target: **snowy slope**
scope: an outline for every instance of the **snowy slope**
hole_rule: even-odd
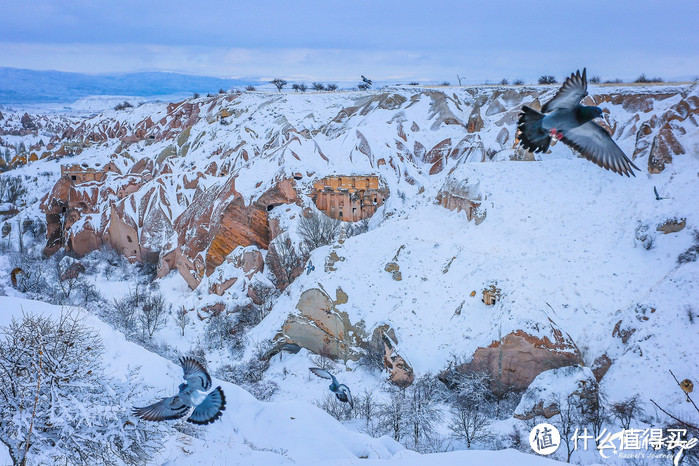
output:
[[[376,439],[350,431],[317,407],[303,402],[260,402],[247,392],[233,384],[215,380],[213,385],[221,385],[226,396],[227,406],[221,420],[205,428],[202,440],[183,434],[169,440],[165,450],[157,457],[153,458],[153,464],[238,464],[242,465],[287,464],[354,464],[359,461],[376,460],[375,464],[416,464],[424,458],[406,452],[401,445],[386,437]],[[157,391],[139,394],[143,404],[174,393],[182,380],[181,367],[125,340],[121,334],[88,313],[84,313],[85,324],[98,332],[105,345],[104,361],[106,372],[119,377],[135,367],[140,367],[140,378],[145,385],[155,386]],[[493,461],[517,461],[527,465],[552,464],[556,462],[509,450],[501,452],[482,452],[452,453],[427,457],[431,464],[449,464],[453,461],[467,461],[472,464],[488,464]],[[23,314],[38,314],[57,319],[62,311],[61,307],[18,298],[0,297],[0,326],[6,326],[13,318],[20,319]],[[8,462],[4,445],[0,452],[0,462]]]

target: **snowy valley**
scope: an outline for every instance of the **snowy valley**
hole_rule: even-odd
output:
[[[557,92],[553,86],[392,87],[362,92],[259,92],[225,93],[173,103],[146,103],[87,116],[0,108],[0,328],[38,314],[55,320],[69,313],[98,335],[104,345],[93,370],[109,381],[113,395],[101,402],[108,411],[112,440],[130,430],[122,449],[143,434],[153,439],[142,455],[113,457],[114,462],[165,464],[457,464],[555,464],[555,460],[580,464],[671,464],[677,448],[664,461],[628,459],[622,451],[572,450],[572,430],[671,429],[677,425],[669,413],[697,426],[699,416],[673,378],[698,380],[699,279],[699,87],[695,84],[591,86],[585,103],[603,108],[603,125],[640,170],[630,179],[605,170],[578,156],[559,141],[546,154],[532,154],[517,146],[517,116],[523,104],[538,108]],[[185,354],[202,360],[226,394],[227,406],[220,421],[200,428],[178,420],[153,425],[129,415],[131,409],[173,394],[183,375],[176,361]],[[56,411],[26,453],[30,463],[61,461],[71,446],[50,439],[61,413]],[[529,446],[530,431],[541,422],[571,428],[554,454],[540,457]],[[308,367],[326,368],[353,391],[354,409],[337,401]],[[30,410],[2,406],[0,414],[15,423],[13,438],[19,446],[33,416]],[[22,382],[32,402],[37,399],[36,355]],[[699,446],[683,453],[683,464],[696,464]],[[17,454],[0,445],[0,462],[12,463]],[[84,385],[69,386],[70,396],[79,397]]]

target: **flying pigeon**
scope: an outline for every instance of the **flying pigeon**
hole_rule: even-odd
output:
[[[332,382],[329,388],[336,396],[340,401],[349,403],[351,408],[353,408],[353,401],[350,390],[347,386],[343,384],[339,384],[336,378],[332,374],[325,370],[318,368],[313,367],[308,369],[317,376],[322,378],[332,380]]]
[[[160,421],[178,419],[187,416],[187,421],[196,424],[204,425],[216,421],[225,409],[226,399],[220,386],[207,394],[212,384],[211,378],[204,367],[196,360],[190,357],[181,357],[179,362],[183,369],[186,383],[180,384],[178,394],[163,399],[146,407],[132,408],[133,415],[148,421]]]
[[[369,85],[373,85],[373,81],[367,78],[363,75],[361,75],[362,81],[367,84]]]
[[[588,95],[587,87],[586,68],[581,75],[579,70],[565,81],[555,96],[542,107],[542,113],[524,105],[518,121],[518,128],[520,132],[520,143],[524,148],[534,152],[547,152],[552,138],[562,141],[586,158],[599,166],[622,175],[635,175],[632,169],[640,170],[626,156],[604,129],[591,120],[602,116],[602,111],[599,107],[580,105],[580,101]]]

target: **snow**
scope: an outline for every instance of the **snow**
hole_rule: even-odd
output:
[[[388,437],[374,438],[348,430],[319,408],[308,403],[296,401],[278,402],[260,402],[247,392],[235,385],[214,379],[213,386],[222,386],[227,400],[226,409],[220,421],[206,427],[205,441],[184,434],[178,435],[158,457],[153,459],[154,464],[253,464],[351,464],[373,460],[370,464],[418,464],[421,456],[406,452],[402,446]],[[182,370],[178,365],[125,340],[123,335],[88,313],[83,311],[84,323],[98,332],[105,346],[104,362],[107,374],[119,377],[138,367],[141,383],[157,388],[157,392],[139,394],[144,404],[175,392],[182,379]],[[516,460],[528,465],[546,465],[554,462],[510,450],[499,452],[456,452],[426,456],[430,464],[451,464],[456,460],[477,464],[495,461],[507,462]],[[13,318],[19,319],[25,314],[36,314],[56,319],[67,309],[37,301],[0,296],[0,326],[7,326]],[[0,461],[7,461],[3,447],[0,451]]]
[[[395,110],[379,108],[376,98],[385,92],[310,94],[255,92],[201,106],[201,119],[191,129],[186,156],[173,140],[138,142],[127,147],[133,159],[121,158],[124,174],[142,157],[154,158],[173,143],[179,154],[168,160],[174,171],[122,200],[135,225],[157,208],[154,196],[148,206],[141,203],[147,189],[158,186],[161,207],[170,221],[179,218],[195,196],[212,196],[230,180],[228,176],[201,176],[198,190],[183,187],[213,161],[227,166],[248,205],[282,178],[301,172],[297,187],[306,208],[311,202],[307,195],[313,180],[332,174],[379,174],[392,194],[371,221],[369,232],[349,238],[334,251],[343,258],[329,274],[322,269],[331,247],[313,250],[314,273],[302,274],[279,298],[268,316],[247,335],[250,343],[274,339],[305,290],[322,287],[332,296],[339,287],[348,295],[348,303],[336,305],[354,324],[362,320],[368,332],[385,323],[396,331],[400,352],[419,376],[443,370],[453,355],[467,357],[520,328],[535,336],[548,336],[554,326],[573,339],[587,365],[604,353],[614,362],[600,384],[610,403],[638,395],[682,407],[684,399],[667,372],[669,368],[682,379],[699,373],[696,350],[699,322],[690,323],[686,308],[699,304],[699,263],[677,264],[677,256],[693,244],[693,231],[699,228],[699,132],[687,121],[677,135],[687,153],[676,155],[661,174],[647,174],[647,153],[634,161],[641,169],[635,178],[620,177],[576,156],[560,142],[534,162],[513,161],[514,123],[497,124],[504,114],[480,108],[485,127],[478,135],[469,135],[461,124],[445,124],[445,114],[466,122],[477,100],[508,88],[449,88],[443,100],[422,88],[390,89],[407,100]],[[547,464],[549,460],[508,450],[461,452],[419,456],[386,439],[370,439],[349,422],[344,427],[313,405],[326,393],[327,383],[308,376],[311,355],[305,349],[295,355],[275,355],[264,378],[280,384],[270,403],[258,401],[239,387],[219,381],[230,403],[222,421],[207,428],[205,441],[184,436],[175,440],[160,462],[268,464],[280,462],[348,464],[389,459],[401,464],[497,463]],[[106,359],[114,374],[124,374],[130,365],[141,364],[144,383],[158,387],[159,393],[143,393],[143,402],[171,393],[180,382],[180,368],[130,342],[91,315],[85,316],[108,343]],[[175,271],[156,282],[171,304],[196,309],[220,299],[232,306],[245,303],[242,279],[221,298],[207,294],[207,279],[193,292]],[[37,203],[51,188],[64,161],[40,161],[15,170],[11,174],[36,177],[37,171],[51,173],[37,177],[30,198],[20,205],[22,218],[43,216]],[[459,185],[480,196],[485,219],[480,225],[434,203],[441,188]],[[106,110],[84,124],[112,129],[117,122],[132,130],[145,117],[159,122],[166,114],[165,104],[150,103],[120,112]],[[470,136],[467,146],[495,150],[491,159],[477,150],[444,160],[443,171],[429,176],[431,165],[419,157],[449,137],[453,148]],[[185,353],[199,345],[206,325],[194,318],[182,336],[170,321],[154,338]],[[342,379],[356,394],[380,387],[386,374],[372,373],[351,362],[336,365]],[[633,154],[636,135],[633,112],[607,102],[609,124],[618,124],[617,142],[627,154]],[[639,114],[642,122],[660,116],[685,95],[698,93],[696,86],[652,88],[676,96],[653,101],[653,111]],[[300,240],[295,228],[303,206],[277,206],[271,213],[295,244]],[[0,322],[24,308],[36,312],[58,313],[54,306],[2,296]],[[69,163],[106,164],[119,144],[112,139],[70,159]],[[97,276],[94,283],[109,302],[129,291],[129,280]],[[480,291],[496,280],[504,295],[494,307],[480,302]],[[662,234],[655,227],[672,218],[686,218],[687,226],[678,233]],[[634,238],[639,223],[656,236],[655,247],[647,250]],[[236,361],[223,351],[206,355],[212,370]],[[647,87],[591,88],[591,93],[644,93]],[[396,282],[384,267],[396,254],[403,280]],[[206,122],[224,107],[232,112],[227,125]],[[626,343],[612,333],[617,323],[634,331]],[[225,263],[210,278],[242,276]],[[5,277],[13,265],[7,256],[0,255],[0,269]],[[152,241],[176,246],[176,236],[154,236]],[[124,178],[110,175],[106,185],[116,190]],[[217,149],[235,149],[228,157],[213,155]],[[503,144],[496,140],[504,127],[510,136]],[[556,89],[546,87],[541,102],[552,96]],[[512,105],[504,95],[496,100],[509,109]],[[3,136],[3,140],[16,144],[21,139]],[[90,220],[97,231],[99,213]],[[654,186],[664,199],[655,201]],[[7,294],[20,295],[7,284]],[[72,226],[79,230],[87,218]],[[520,88],[523,93],[542,89]]]

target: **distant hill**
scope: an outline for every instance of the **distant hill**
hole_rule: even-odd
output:
[[[215,93],[220,89],[228,90],[233,87],[243,87],[247,85],[257,85],[261,81],[253,79],[228,79],[161,72],[152,72],[102,75],[94,75],[53,71],[40,71],[0,67],[0,104],[67,102],[71,102],[90,95],[109,95],[148,96],[170,95],[184,92]]]

